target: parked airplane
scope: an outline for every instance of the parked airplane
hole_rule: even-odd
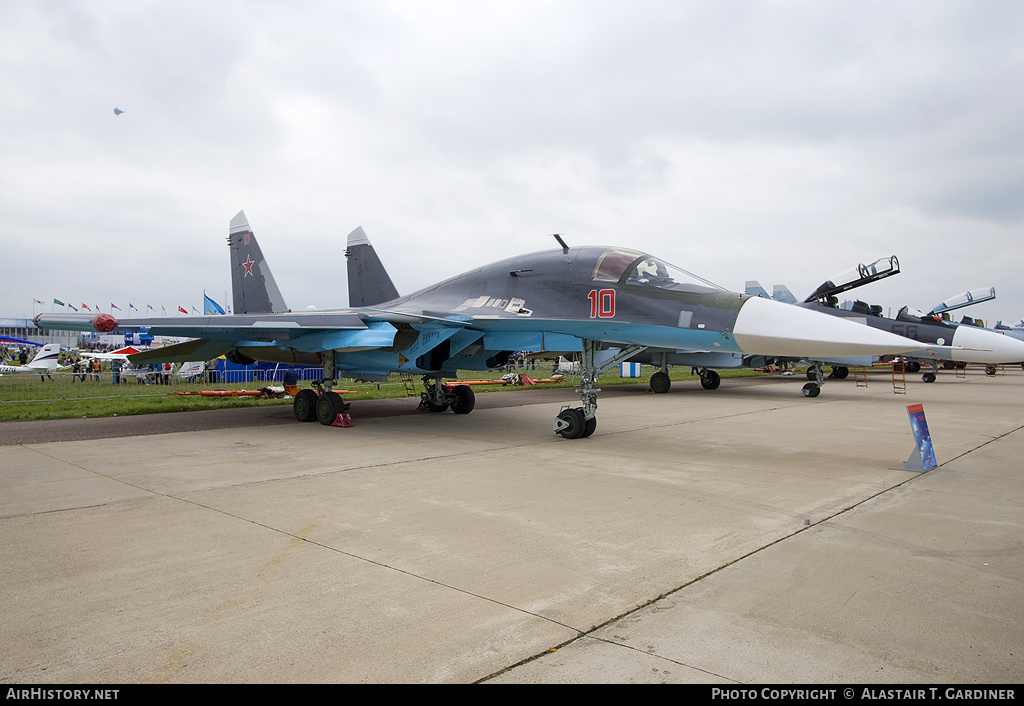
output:
[[[672,387],[668,371],[668,365],[690,366],[697,369],[703,389],[714,390],[720,386],[720,374],[714,369],[760,368],[772,363],[778,363],[784,366],[791,361],[814,360],[813,355],[746,355],[734,352],[710,351],[679,351],[650,349],[632,359],[637,362],[653,364],[662,368],[653,374],[650,381],[651,390],[657,393],[666,393]],[[812,296],[831,296],[867,282],[874,281],[899,273],[899,261],[894,257],[882,258],[867,264],[859,264],[821,285]],[[775,285],[770,296],[758,281],[748,280],[745,284],[745,291],[747,295],[794,305],[798,305],[798,300],[785,285]],[[812,365],[807,377],[815,382],[804,385],[803,394],[809,397],[819,396],[824,379],[819,365]],[[848,367],[844,365],[833,365],[833,375],[844,379],[848,374]],[[871,364],[870,356],[857,361],[844,361],[848,364]]]
[[[29,362],[24,365],[15,366],[7,365],[0,365],[0,374],[13,373],[32,373],[46,376],[61,368],[58,361],[60,350],[60,345],[51,343],[43,346]]]
[[[839,309],[837,295],[899,273],[899,261],[893,256],[857,265],[823,283],[799,306],[809,308],[916,340],[917,350],[904,352],[901,357],[909,359],[908,370],[918,373],[922,362],[933,368],[921,376],[924,382],[934,382],[939,361],[994,363],[1017,362],[1024,353],[1024,346],[983,329],[943,322],[939,316],[915,311],[903,306],[895,320],[883,317],[881,308],[857,300],[850,309]],[[645,354],[650,362],[663,368],[651,377],[651,389],[657,392],[667,392],[671,384],[667,372],[668,364],[689,365],[699,368],[702,386],[706,389],[717,389],[721,380],[714,368],[761,367],[773,358],[785,360],[794,356],[749,356],[716,352],[701,353],[664,351],[660,353],[649,349]],[[832,358],[803,355],[795,358],[812,362],[806,374],[810,381],[803,388],[804,396],[817,397],[824,381],[823,364],[831,364],[834,377],[841,379],[848,375],[850,365],[869,365],[880,356],[866,356]],[[941,305],[949,310],[972,303],[994,298],[994,289],[978,289],[953,298]],[[764,298],[769,295],[757,281],[747,281],[745,287],[747,294]],[[780,284],[773,288],[775,300],[796,301],[788,289]]]
[[[988,330],[973,326],[958,325],[945,321],[936,313],[926,314],[903,306],[894,319],[882,316],[882,308],[856,300],[850,309],[837,308],[835,295],[856,288],[898,272],[898,263],[893,256],[886,267],[884,258],[868,265],[860,265],[852,271],[854,276],[840,278],[824,283],[801,305],[835,316],[845,318],[918,341],[919,350],[905,352],[901,357],[913,361],[916,373],[921,363],[931,366],[931,371],[923,373],[922,380],[927,383],[935,382],[939,361],[992,364],[1015,363],[1024,360],[1024,343]],[[816,375],[819,386],[822,378],[821,363],[830,362],[843,366],[859,362],[834,359],[819,359],[807,376]],[[970,291],[961,296],[970,303],[994,297],[994,289]],[[937,308],[955,309],[966,304],[951,300]]]
[[[363,380],[384,380],[390,371],[424,376],[423,400],[430,409],[469,413],[476,403],[471,387],[443,385],[459,371],[501,367],[514,351],[581,351],[580,407],[563,409],[557,416],[553,430],[567,439],[588,436],[595,431],[599,372],[651,346],[755,354],[833,357],[898,353],[916,347],[914,341],[801,308],[725,290],[650,255],[627,248],[583,246],[571,248],[556,236],[562,248],[509,258],[451,278],[407,296],[381,301],[395,292],[361,228],[351,233],[347,254],[349,266],[365,268],[354,287],[361,304],[342,310],[287,312],[243,212],[232,220],[229,234],[236,313],[227,316],[136,319],[121,324],[111,315],[39,314],[35,321],[41,327],[107,332],[147,326],[153,334],[196,337],[190,341],[130,356],[132,362],[181,361],[211,358],[222,354],[236,362],[266,361],[323,366],[325,378],[297,395],[293,407],[297,419],[331,425],[347,406],[333,389],[338,375]],[[603,359],[601,350],[614,347],[620,352]],[[375,291],[366,284],[375,280],[386,283]],[[260,314],[253,302],[265,297]]]

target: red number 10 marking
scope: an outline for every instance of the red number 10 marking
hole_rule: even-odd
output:
[[[615,290],[611,289],[604,289],[602,290],[591,290],[588,295],[591,305],[591,309],[590,318],[607,318],[614,317],[615,313]]]

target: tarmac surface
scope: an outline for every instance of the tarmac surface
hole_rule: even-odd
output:
[[[594,437],[569,442],[550,431],[561,404],[579,404],[570,388],[480,394],[472,415],[414,413],[415,399],[354,403],[352,429],[296,423],[288,407],[0,425],[0,681],[8,683],[169,683],[251,682],[1020,683],[1024,669],[1024,371],[1009,366],[993,378],[971,369],[963,379],[946,372],[932,385],[911,376],[907,395],[895,395],[888,377],[872,376],[868,387],[830,380],[816,400],[801,396],[802,377],[723,381],[715,392],[689,381],[659,396],[638,385],[604,388]],[[922,402],[940,466],[924,474],[901,470],[915,446],[906,406]]]

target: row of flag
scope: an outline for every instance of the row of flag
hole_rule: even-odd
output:
[[[230,312],[230,305],[226,310],[204,292],[204,306],[203,315],[221,315]],[[79,308],[73,305],[54,298],[52,303],[57,306],[65,307],[75,312],[83,311],[101,313],[101,308],[97,303],[93,308],[83,302]],[[139,308],[128,302],[128,312],[134,311],[141,312]],[[189,314],[189,310],[179,305],[176,313]],[[111,312],[123,310],[111,301],[110,308]],[[147,303],[146,310],[156,312],[156,308]],[[166,316],[168,310],[162,305],[159,310]],[[191,306],[192,312],[199,314],[199,310],[195,306]],[[44,301],[34,299],[36,304],[45,305]]]

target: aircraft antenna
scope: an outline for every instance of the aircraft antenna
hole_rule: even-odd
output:
[[[557,241],[563,249],[563,253],[568,254],[569,248],[560,235],[556,233],[552,235]]]

